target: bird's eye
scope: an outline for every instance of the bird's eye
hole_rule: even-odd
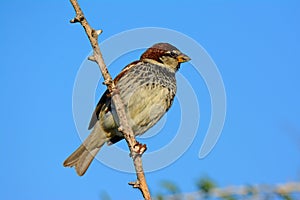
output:
[[[176,52],[175,51],[171,51],[170,53],[169,51],[169,54],[171,57],[175,57],[176,56]]]

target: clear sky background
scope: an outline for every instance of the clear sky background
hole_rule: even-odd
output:
[[[300,180],[300,104],[299,80],[300,68],[300,5],[298,1],[206,1],[189,0],[185,1],[107,1],[99,1],[79,2],[87,18],[93,26],[105,30],[99,40],[104,40],[115,34],[129,29],[145,27],[160,27],[172,29],[183,33],[194,39],[206,49],[218,67],[223,79],[227,96],[227,113],[225,125],[221,137],[213,151],[206,158],[199,160],[198,155],[209,119],[209,98],[204,83],[194,78],[188,67],[182,67],[180,73],[189,78],[197,94],[202,111],[199,131],[193,143],[186,153],[170,166],[146,175],[153,195],[161,191],[159,183],[163,180],[170,180],[177,184],[183,193],[196,191],[195,182],[200,176],[207,175],[218,181],[219,186],[254,184],[276,184]],[[92,165],[84,177],[78,177],[73,169],[64,168],[61,163],[81,143],[73,120],[72,107],[72,93],[77,71],[91,49],[81,26],[68,23],[74,16],[74,12],[69,1],[21,1],[12,0],[0,2],[1,29],[0,34],[0,54],[1,62],[0,73],[1,103],[0,122],[1,190],[0,199],[99,199],[102,192],[106,191],[113,199],[140,199],[140,193],[130,188],[126,183],[135,179],[135,175],[114,170],[96,161]],[[124,57],[112,71],[113,76],[126,64],[138,58],[138,54],[134,57]],[[168,117],[165,127],[162,131],[172,133],[172,118]],[[151,148],[151,144],[157,144],[164,140],[153,138],[142,140]],[[175,100],[174,107],[169,111],[177,116],[178,104]],[[98,97],[103,92],[104,87],[99,86],[97,90]]]

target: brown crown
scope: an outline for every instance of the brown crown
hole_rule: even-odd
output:
[[[140,58],[141,60],[146,59],[151,59],[155,60],[159,62],[161,62],[161,60],[159,58],[164,55],[165,55],[165,53],[169,51],[176,50],[178,51],[178,49],[172,45],[168,43],[158,43],[156,44],[155,44],[151,47],[146,50],[141,56]]]

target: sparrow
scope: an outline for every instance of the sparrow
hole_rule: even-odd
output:
[[[167,43],[158,43],[150,47],[141,55],[140,59],[129,64],[117,75],[113,81],[118,88],[120,95],[125,107],[125,110],[129,124],[134,132],[135,136],[140,135],[144,133],[158,122],[169,109],[171,106],[176,93],[176,82],[175,73],[179,70],[180,64],[191,60],[188,56],[184,54],[171,44]],[[115,113],[109,92],[107,89],[100,99],[92,115],[89,126],[89,130],[92,129],[90,134],[81,145],[81,146],[72,153],[62,164],[66,167],[74,167],[79,176],[83,176],[94,158],[104,144],[106,143],[110,145],[116,143],[124,138],[122,133],[118,131],[118,124],[114,119]]]

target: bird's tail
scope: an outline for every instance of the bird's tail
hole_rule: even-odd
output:
[[[99,132],[94,129],[92,132],[86,139],[81,146],[77,149],[64,161],[63,165],[66,167],[75,167],[76,173],[80,176],[84,175],[86,171],[90,165],[92,161],[103,145],[107,140],[107,139],[104,134],[99,134]]]

